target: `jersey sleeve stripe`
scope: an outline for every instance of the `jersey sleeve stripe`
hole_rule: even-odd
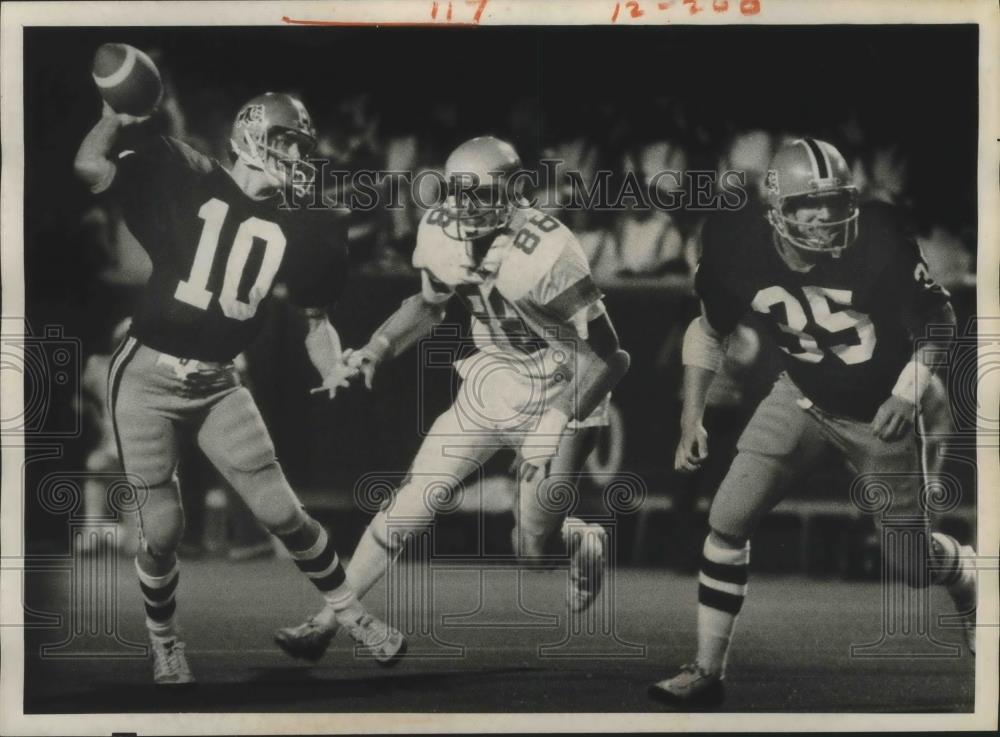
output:
[[[546,308],[561,320],[567,321],[584,308],[600,300],[603,296],[590,275],[586,275],[566,289],[547,304]]]

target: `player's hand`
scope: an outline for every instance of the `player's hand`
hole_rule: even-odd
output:
[[[321,386],[311,389],[309,393],[314,394],[324,392],[328,394],[329,399],[335,398],[337,391],[342,388],[347,389],[350,385],[350,379],[358,375],[358,370],[352,366],[348,365],[342,357],[326,375]]]
[[[547,475],[549,465],[557,452],[562,435],[569,421],[569,417],[562,411],[556,408],[550,408],[541,416],[535,429],[526,436],[520,452],[523,459],[521,480],[529,483],[537,478],[542,479]]]
[[[682,472],[690,473],[699,469],[708,457],[707,433],[700,420],[682,424],[682,434],[675,453],[675,470]]]
[[[381,361],[380,356],[368,346],[358,349],[346,349],[342,354],[342,359],[346,365],[355,370],[355,375],[359,374],[363,377],[366,388],[370,390],[373,388],[374,376]]]
[[[892,442],[900,439],[906,435],[913,427],[916,408],[914,403],[891,394],[888,399],[880,406],[871,424],[872,430],[876,437],[887,442]]]
[[[102,117],[109,118],[117,120],[120,125],[124,127],[144,122],[149,119],[152,115],[140,116],[136,116],[128,114],[116,112],[106,100],[103,102]]]

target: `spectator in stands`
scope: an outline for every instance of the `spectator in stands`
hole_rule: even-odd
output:
[[[598,285],[609,285],[617,279],[620,261],[619,256],[619,247],[613,221],[607,213],[597,213],[583,209],[579,209],[565,213],[565,222],[576,236],[588,260],[594,280]]]
[[[767,170],[774,148],[774,141],[770,134],[762,130],[751,130],[735,136],[721,157],[718,167],[719,172],[733,171],[744,172],[745,185],[750,196],[758,202],[763,202],[764,186]]]
[[[906,189],[909,167],[909,161],[896,144],[876,148],[871,156],[865,171],[866,179],[863,195],[864,199],[884,202],[899,205],[907,205]]]
[[[930,273],[936,281],[946,288],[953,290],[957,287],[975,286],[975,261],[973,257],[974,246],[972,232],[964,233],[965,238],[942,225],[938,225],[931,228],[927,234],[918,236],[918,244],[926,262]]]
[[[638,276],[656,277],[668,273],[688,273],[688,263],[685,257],[685,239],[674,214],[657,207],[646,208],[639,206],[619,215],[617,227],[618,255],[618,274],[623,277]],[[647,188],[655,186],[659,188],[659,200],[667,202],[671,192],[683,186],[683,182],[672,176],[655,176],[664,171],[684,173],[686,169],[686,154],[679,145],[666,141],[658,141],[640,147],[636,152],[627,152],[622,166],[626,174],[631,173]]]

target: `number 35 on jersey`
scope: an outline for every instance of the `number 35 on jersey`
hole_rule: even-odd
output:
[[[819,363],[828,354],[848,365],[863,363],[871,358],[875,350],[876,338],[873,322],[867,314],[851,309],[852,291],[814,286],[801,286],[807,305],[783,287],[775,285],[758,290],[752,301],[754,311],[769,316],[788,339],[779,342],[780,347],[791,356],[808,363]],[[819,345],[825,334],[831,334],[824,346]],[[810,311],[812,319],[807,316],[806,308]]]

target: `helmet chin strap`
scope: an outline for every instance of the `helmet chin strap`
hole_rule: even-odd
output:
[[[789,232],[786,219],[772,208],[768,213],[768,219],[780,239],[790,247],[798,251],[818,256],[827,256],[838,259],[847,250],[854,238],[849,237],[851,220],[856,220],[857,215],[846,220],[823,224],[830,226],[843,226],[845,230],[845,245],[831,247],[815,246],[794,236]]]

